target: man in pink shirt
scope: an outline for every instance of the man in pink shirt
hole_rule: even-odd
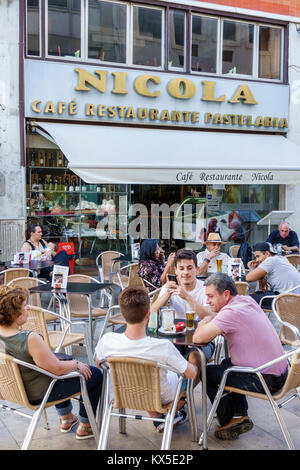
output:
[[[271,323],[257,303],[250,296],[238,296],[234,281],[227,274],[218,273],[212,275],[205,281],[207,302],[213,313],[200,321],[193,337],[194,342],[205,343],[222,334],[229,344],[230,358],[225,358],[220,365],[207,365],[207,393],[211,402],[213,402],[224,372],[228,368],[233,366],[241,366],[258,367],[284,354],[284,351],[276,331]],[[223,396],[217,409],[217,415],[220,426],[215,432],[215,436],[220,439],[236,439],[238,435],[252,429],[253,423],[247,413],[248,407],[246,397],[240,394],[230,393]],[[287,361],[283,360],[264,370],[262,374],[272,394],[279,390],[284,384],[287,374]],[[263,388],[256,374],[230,372],[226,384],[235,387],[264,394]]]

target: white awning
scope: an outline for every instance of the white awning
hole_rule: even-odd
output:
[[[283,136],[222,132],[205,132],[189,130],[178,130],[147,128],[87,125],[77,124],[36,122],[34,125],[46,131],[53,139],[69,161],[69,168],[89,184],[101,183],[146,184],[293,184],[300,183],[300,147]]]

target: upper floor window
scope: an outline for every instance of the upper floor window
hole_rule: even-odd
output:
[[[81,57],[81,0],[48,0],[47,4],[48,18],[47,28],[48,30],[48,55],[54,56],[73,57]]]
[[[250,79],[279,81],[283,80],[283,65],[284,27],[239,19],[240,20],[197,12],[195,7],[191,12],[189,8],[166,6],[157,6],[121,0],[27,0],[26,23],[27,33],[26,52],[28,56],[42,56],[41,51],[49,58],[53,57],[95,63],[102,63],[194,73],[223,76],[233,75]],[[45,17],[41,19],[41,11],[45,12]]]

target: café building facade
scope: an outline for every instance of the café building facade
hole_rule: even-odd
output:
[[[54,1],[54,0],[20,2],[20,37],[24,38],[20,63],[20,153],[24,192],[23,219],[41,224],[47,239],[74,241],[80,257],[94,257],[100,251],[107,249],[126,251],[131,243],[147,237],[160,238],[168,251],[184,245],[200,248],[206,232],[219,229],[223,239],[231,244],[246,240],[250,243],[265,240],[269,226],[259,223],[270,211],[291,211],[290,220],[296,230],[298,211],[296,202],[300,179],[300,128],[297,124],[297,80],[290,81],[300,68],[294,61],[300,42],[296,19],[286,15],[234,8],[210,2],[191,1],[143,2],[76,0]],[[169,231],[163,220],[170,221]]]

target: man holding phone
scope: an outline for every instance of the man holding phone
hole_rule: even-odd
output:
[[[166,305],[169,303],[175,310],[175,318],[185,318],[186,311],[193,311],[200,318],[211,314],[211,310],[206,304],[205,288],[203,286],[203,281],[196,279],[197,269],[197,260],[196,255],[192,250],[183,248],[177,251],[174,259],[175,269],[175,275],[168,274],[168,281],[162,288],[158,297],[151,306],[151,311],[157,311],[161,307]]]

